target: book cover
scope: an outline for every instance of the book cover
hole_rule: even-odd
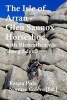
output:
[[[9,0],[1,0],[0,3],[0,100],[67,100],[67,1],[65,0],[55,0],[57,1],[51,0],[35,0],[37,1],[31,0]]]

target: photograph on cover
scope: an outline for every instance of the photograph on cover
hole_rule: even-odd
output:
[[[51,0],[35,0],[37,1],[31,0],[1,0],[0,3],[0,100],[67,100],[67,1],[65,0],[55,0],[57,1]]]

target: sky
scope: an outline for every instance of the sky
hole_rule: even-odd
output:
[[[24,16],[24,12],[20,11],[21,12],[10,12],[12,11],[8,12],[7,11],[7,7],[4,6],[7,5],[14,5],[16,7],[22,7],[22,5],[26,5],[27,8],[30,4],[33,8],[34,7],[38,8],[39,7],[43,7],[43,5],[46,5],[46,10],[49,10],[54,11],[62,4],[67,1],[67,0],[0,0],[0,17],[5,18],[8,16],[6,15],[15,16]]]

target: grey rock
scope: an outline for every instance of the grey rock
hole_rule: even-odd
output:
[[[29,54],[27,55],[27,52],[23,49],[22,50],[11,50],[10,52],[8,51],[8,59],[9,59],[9,62],[8,62],[9,64],[17,65],[17,66],[21,67],[22,69],[23,65],[25,62],[28,62],[30,59],[31,58],[31,55],[29,55]],[[10,52],[13,52],[13,53],[10,53]],[[14,53],[15,51],[16,53]]]
[[[59,91],[65,93],[67,93],[67,73],[64,71],[59,69],[55,71],[54,74],[57,79],[59,84],[60,84],[58,88],[56,89]]]
[[[11,39],[9,41],[8,35],[13,35],[13,32],[9,32],[11,31],[5,29],[5,28],[0,27],[0,46],[4,46],[9,48],[13,47],[11,46],[12,42],[12,36]]]
[[[56,24],[52,24],[52,26],[63,28],[67,29],[67,24],[66,23],[62,24],[60,24],[54,23]]]
[[[13,24],[17,25],[19,23],[12,21],[10,21],[4,18],[0,18],[0,26],[5,27],[8,25],[7,29],[8,27],[9,29],[12,24],[13,26]],[[11,24],[11,25],[10,25],[10,24]]]
[[[62,98],[54,96],[55,95],[48,95],[48,94],[44,96],[43,99],[44,100],[62,100]]]
[[[50,64],[54,64],[64,59],[67,59],[66,56],[67,58],[66,53],[66,52],[58,48],[54,49],[53,48],[53,52],[52,49],[44,50],[38,52],[38,54],[39,58],[38,58],[40,62],[44,63],[45,65],[45,63]]]
[[[11,90],[4,89],[1,93],[1,98],[3,99],[16,100],[32,100],[30,99],[37,100],[42,100],[42,95],[41,95],[37,93],[31,92],[32,93],[24,92],[26,93],[21,93]]]
[[[14,58],[13,64],[16,65],[22,68],[22,69],[24,69],[24,66],[26,62],[28,64],[29,61],[31,57],[31,55],[26,55],[26,54],[23,54],[18,56],[18,55],[14,55],[15,58]],[[16,58],[16,59],[15,59]],[[26,65],[27,66],[27,65]]]
[[[55,39],[51,39],[50,42],[51,45],[52,43],[56,45],[56,48],[59,48],[64,50],[67,51],[67,42],[64,41],[56,38]]]
[[[28,89],[31,93],[32,92],[35,91],[33,92],[37,91],[38,92],[39,91],[38,87],[40,80],[38,76],[35,77],[27,82],[28,83],[27,87],[28,85]],[[33,95],[33,94],[32,93],[32,95]]]
[[[64,59],[66,59],[67,59],[66,56],[67,58],[67,56],[66,52],[58,48],[57,48],[53,50],[53,58],[52,58],[54,63],[58,62]]]
[[[15,45],[17,46],[14,45],[13,48],[16,49],[20,49],[27,48],[32,49],[33,47],[34,46],[30,46],[35,43],[35,39],[32,38],[34,37],[24,32],[16,31],[15,30],[14,37],[18,37],[19,38],[15,40],[14,38],[14,44],[17,44]]]
[[[64,15],[56,14],[50,17],[50,23],[67,23],[67,15]]]
[[[67,36],[60,34],[56,34],[58,33],[54,34],[48,39],[52,39],[57,38],[67,42]]]
[[[5,88],[9,88],[11,90],[23,92],[27,91],[27,87],[26,83],[27,79],[28,81],[27,72],[17,67],[12,67],[14,68],[11,68],[8,72],[6,79],[5,85],[4,86]]]
[[[2,89],[1,96],[2,99],[6,99],[9,100],[7,99],[12,100],[32,100],[28,97],[27,96],[27,92],[23,93],[21,93],[16,91],[4,89],[3,91]]]
[[[65,71],[66,73],[67,71],[67,61],[65,60],[63,60],[57,63],[56,64],[57,67]]]
[[[47,39],[48,38],[44,38],[40,36],[39,35],[39,39],[36,43],[36,48],[39,48],[43,50],[44,49],[48,48],[49,42]]]
[[[50,16],[51,12],[50,10],[46,10],[42,11],[35,9],[37,10],[32,11],[26,10],[25,12],[25,16],[29,17],[32,16],[40,16],[38,15],[46,16],[46,15]]]
[[[20,31],[25,32],[29,34],[29,33],[33,34],[37,34],[37,31],[35,30],[35,26],[30,25],[32,24],[19,23],[14,27],[17,28],[16,31]],[[18,27],[19,27],[19,28],[18,29]]]
[[[7,71],[9,71],[10,68],[15,67],[15,65],[6,64],[2,63],[0,63],[0,70]],[[29,62],[29,60],[25,62],[20,66],[18,67],[20,68],[26,71],[27,71],[28,66]]]
[[[42,91],[49,93],[52,93],[53,94],[54,92],[58,92],[56,90],[58,87],[58,82],[56,78],[55,77],[53,72],[45,71],[44,70],[43,74],[40,84],[40,89],[41,87]]]
[[[45,28],[43,29],[37,29],[37,34],[42,36],[45,37],[45,32]],[[43,33],[44,35],[42,35]]]
[[[42,100],[42,95],[37,93],[32,92],[28,94],[28,97],[34,100]]]
[[[47,50],[39,50],[37,60],[38,58],[40,62],[47,63],[51,63],[52,61],[52,50],[50,48],[47,52]]]
[[[37,57],[38,59],[38,49],[37,49],[33,50],[33,52],[31,54],[31,60],[36,60]]]
[[[42,67],[43,71],[48,71],[52,72],[56,70],[56,66],[54,65],[46,65],[44,63]]]
[[[42,80],[41,79],[43,71],[41,67],[41,70],[39,67],[38,70],[38,79]],[[42,65],[41,66],[42,68]]]
[[[22,65],[21,67],[20,65],[20,68],[26,71],[27,71],[29,62],[30,58],[29,60],[24,62]]]
[[[11,68],[15,66],[13,65],[11,65],[0,63],[0,70],[7,71]]]
[[[46,94],[48,95],[44,95],[43,100],[67,100],[67,95],[66,94],[62,94],[62,97],[58,96],[60,97],[54,96],[56,95],[52,95]]]
[[[9,61],[8,56],[7,50],[9,50],[1,47],[0,48],[0,63],[8,64]]]
[[[0,70],[0,92],[3,88],[3,87],[5,80],[6,75],[5,72]]]
[[[27,17],[27,21],[26,19],[25,23],[31,23],[33,25],[39,25],[40,22],[40,25],[45,25],[46,24],[47,26],[49,18],[48,16],[33,16],[31,17]]]
[[[43,26],[34,26],[30,24],[20,23],[18,23],[15,27],[15,24],[13,30],[25,32],[29,34],[40,35],[41,35],[41,32],[42,34],[45,30],[45,27]]]
[[[40,87],[43,92],[47,92],[47,95],[48,93],[55,95],[58,97],[58,96],[62,98],[62,97],[64,97],[64,96],[67,97],[66,95],[66,91],[67,89],[66,89],[66,81],[64,81],[66,78],[64,80],[61,78],[61,79],[59,79],[60,77],[66,77],[66,74],[64,74],[62,76],[60,75],[60,71],[61,73],[66,73],[59,69],[56,69],[54,72],[46,71],[43,72],[43,75],[41,81],[40,81]],[[64,84],[65,86],[63,86],[63,81],[64,81]],[[58,73],[57,73],[58,70]],[[61,79],[62,79],[62,80]]]
[[[51,13],[51,16],[56,15],[67,15],[66,12],[67,12],[67,8],[63,8],[63,9],[58,10]]]
[[[22,67],[22,66],[24,63],[29,61],[31,57],[31,55],[27,55],[27,51],[26,53],[24,49],[20,50],[22,51],[14,50],[10,50],[10,51],[7,49],[0,47],[0,63],[8,65],[16,65],[20,67]],[[17,53],[20,52],[19,54]]]
[[[53,29],[55,30],[51,30],[47,32],[45,36],[46,38],[50,38],[52,35],[57,34],[63,35],[67,37],[67,29],[56,27]]]

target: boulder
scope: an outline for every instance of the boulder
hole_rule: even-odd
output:
[[[8,54],[9,64],[16,65],[22,68],[24,68],[24,65],[23,64],[27,62],[29,62],[29,61],[31,57],[31,55],[26,53],[29,53],[27,52],[23,49],[21,50],[12,50],[9,52],[8,50]],[[15,51],[17,53],[14,53]],[[11,53],[12,51],[13,53]],[[26,66],[27,66],[27,65],[26,64]]]
[[[26,93],[21,93],[11,90],[3,89],[5,90],[2,90],[0,98],[1,97],[3,99],[16,100],[33,100],[31,99],[36,100],[42,100],[42,95],[41,95],[37,93],[31,92],[32,93],[24,92]]]
[[[58,48],[55,48],[55,50],[54,48],[52,52],[52,49],[44,50],[40,50],[38,53],[38,54],[39,58],[38,56],[39,61],[45,64],[54,64],[64,59],[66,59],[67,55],[66,57],[66,52]]]
[[[16,91],[4,89],[5,90],[2,90],[0,98],[2,99],[11,100],[32,100],[28,97],[27,96],[27,92],[23,93],[18,92]]]
[[[61,97],[59,96],[52,95],[48,94],[44,95],[43,100],[67,100],[67,95],[65,94],[60,93],[63,95]]]
[[[32,99],[35,100],[42,100],[42,95],[37,93],[32,92],[28,94],[28,97],[32,100]]]
[[[37,34],[37,31],[35,30],[35,26],[31,25],[31,24],[19,23],[15,26],[16,30],[16,31],[25,32],[29,34],[29,33],[32,34]]]
[[[51,25],[55,27],[63,28],[67,29],[67,24],[66,23],[60,24],[56,23]]]
[[[40,88],[41,88],[43,92],[52,93],[53,94],[57,92],[56,89],[57,91],[58,86],[58,82],[56,78],[57,77],[55,77],[53,72],[45,71],[44,72],[41,79],[40,84]]]
[[[32,46],[35,42],[35,39],[33,39],[33,34],[32,36],[24,32],[16,31],[15,31],[14,35],[15,39],[14,40],[14,44],[13,48],[16,49],[20,49],[27,48],[32,49],[34,47]],[[16,45],[15,46],[15,44],[16,44]]]
[[[33,79],[29,80],[28,79],[27,85],[28,83],[27,87],[28,85],[28,90],[29,92],[33,92],[37,91],[38,92],[39,91],[38,87],[40,80],[38,76],[34,77]]]
[[[11,68],[8,72],[8,73],[6,77],[6,81],[4,87],[5,89],[9,88],[11,90],[22,92],[28,91],[27,90],[27,86],[26,81],[28,80],[27,73],[27,72],[17,67],[15,67]]]
[[[51,16],[56,15],[67,15],[67,8],[65,8],[55,11],[54,10],[51,14]]]
[[[67,36],[65,36],[61,34],[54,34],[48,39],[52,39],[57,38],[67,42]]]
[[[13,65],[9,65],[1,63],[0,64],[0,70],[7,71],[11,68],[15,66]]]
[[[60,84],[58,88],[56,89],[59,91],[63,93],[67,93],[67,73],[64,71],[59,69],[55,71],[54,74],[57,79],[59,84]]]
[[[26,18],[28,19],[24,22],[26,23],[34,25],[38,25],[36,26],[41,25],[39,26],[43,25],[47,25],[48,23],[49,17],[47,16],[43,16],[39,15],[41,16],[31,16]]]
[[[61,100],[62,98],[54,96],[55,95],[50,95],[48,94],[44,96],[43,99],[44,100]]]
[[[49,42],[47,39],[48,38],[44,38],[40,36],[39,35],[39,39],[36,43],[36,48],[42,49],[43,50],[47,48],[48,48]]]
[[[61,83],[60,84],[55,74],[57,70],[63,71],[57,68],[56,69],[56,70],[52,72],[50,71],[44,71],[40,82],[40,87],[41,91],[46,92],[46,94],[51,94],[55,96],[60,97],[66,96],[65,92],[61,90],[60,86],[61,87],[60,85]],[[53,74],[53,75],[52,76],[52,74]],[[60,75],[60,74],[59,73],[59,75]],[[45,76],[44,77],[44,75],[45,75]]]
[[[63,60],[55,64],[57,67],[65,71],[66,73],[67,71],[67,61],[65,60]]]
[[[65,23],[67,23],[67,15],[64,15],[56,14],[51,16],[49,22],[50,20],[51,25],[53,23],[62,23],[60,24]]]
[[[7,51],[9,50],[1,47],[0,48],[0,63],[8,64],[9,62],[8,55]]]
[[[50,42],[51,45],[52,43],[56,45],[56,48],[59,48],[65,51],[67,51],[67,42],[60,39],[54,38],[56,39],[51,39]]]
[[[26,55],[26,54],[23,54],[18,56],[18,55],[14,55],[14,57],[16,57],[14,58],[13,65],[16,65],[22,68],[22,69],[24,69],[24,66],[26,62],[28,64],[28,63],[31,57],[31,55]],[[15,58],[17,58],[15,59]],[[27,66],[27,65],[26,65]]]
[[[6,64],[2,63],[0,63],[0,70],[7,71],[5,72],[9,71],[10,68],[15,67],[15,65]],[[27,71],[28,66],[29,62],[29,60],[25,62],[20,66],[18,67],[20,68],[26,71]],[[17,63],[17,65],[18,65],[18,64]]]
[[[38,60],[39,58],[39,61],[45,64],[45,63],[50,64],[52,61],[52,50],[50,49],[48,50],[39,50],[38,54],[36,55],[38,55],[37,58]]]
[[[16,50],[10,50],[0,47],[0,63],[7,65],[16,65],[20,67],[26,62],[30,62],[29,61],[31,57],[31,55],[27,55],[27,51],[26,53],[24,49],[20,50],[22,51]]]
[[[3,87],[5,80],[6,75],[5,72],[0,70],[0,92],[3,88]]]
[[[37,34],[43,37],[45,37],[45,32],[46,28],[42,29],[44,28],[40,29],[41,28],[37,29]],[[39,27],[39,26],[38,25],[38,27]]]
[[[43,71],[48,71],[52,72],[56,70],[56,66],[54,65],[46,65],[44,63],[42,67]]]
[[[29,60],[24,62],[22,65],[21,67],[20,65],[20,68],[26,71],[27,71],[27,70],[29,66],[28,66],[30,58]]]
[[[52,60],[53,60],[52,62],[54,63],[61,61],[61,60],[66,59],[66,57],[67,57],[66,52],[58,48],[53,49],[53,57],[52,57]],[[66,56],[66,57],[65,56]]]
[[[37,57],[38,59],[38,49],[34,49],[31,54],[31,60],[36,60]]]
[[[35,9],[37,10],[32,11],[28,10],[25,11],[25,16],[29,17],[32,16],[40,16],[40,15],[44,16],[48,15],[46,16],[50,16],[51,12],[50,10],[46,10],[42,11]]]
[[[19,23],[15,26],[14,26],[13,30],[14,30],[27,33],[29,34],[40,35],[43,33],[44,33],[44,32],[46,28],[45,27],[47,26],[34,26],[30,24],[20,23]]]
[[[52,35],[57,34],[61,35],[62,36],[63,35],[67,37],[67,29],[56,27],[55,26],[54,30],[50,30],[46,33],[45,37],[48,38],[50,38]]]
[[[13,21],[12,20],[10,21],[11,20],[5,19],[5,18],[0,18],[0,25],[1,27],[6,27],[7,26],[7,28],[10,28],[10,23],[12,26],[13,24],[17,25],[19,23]],[[8,25],[8,26],[7,26]]]
[[[11,43],[12,45],[12,36],[9,40],[8,36],[10,35],[13,35],[13,32],[9,32],[11,31],[5,29],[5,28],[0,27],[0,46],[8,48],[11,48],[12,47]]]

